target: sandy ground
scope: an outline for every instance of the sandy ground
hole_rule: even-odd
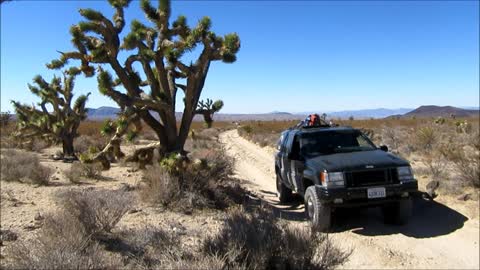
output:
[[[409,224],[404,226],[393,226],[384,224],[378,208],[344,211],[334,222],[333,231],[330,235],[340,247],[354,251],[349,260],[342,268],[349,269],[384,269],[388,268],[421,269],[479,269],[479,230],[478,201],[470,201],[464,202],[445,196],[440,196],[434,201],[427,201],[419,198],[414,201],[414,214]],[[220,134],[220,140],[226,148],[228,154],[236,158],[236,172],[240,178],[247,180],[247,186],[275,208],[283,218],[297,224],[306,224],[302,200],[298,198],[291,206],[280,206],[275,194],[274,154],[275,150],[269,147],[262,148],[240,137],[235,129]]]
[[[54,161],[48,157],[61,149],[57,147],[43,149],[39,155],[41,164],[45,165],[55,170],[54,174],[51,178],[51,183],[47,186],[37,186],[16,182],[0,181],[0,226],[2,230],[10,230],[18,235],[18,241],[29,240],[34,238],[40,226],[41,218],[56,211],[60,206],[57,194],[67,190],[96,189],[104,189],[115,190],[127,187],[135,187],[142,181],[142,172],[133,169],[123,164],[113,163],[110,170],[102,172],[103,180],[86,180],[80,185],[70,183],[65,177],[64,172],[77,163],[66,163],[59,161]],[[194,212],[193,214],[186,214],[169,211],[143,203],[139,200],[135,200],[129,211],[120,221],[114,230],[121,231],[135,231],[147,228],[159,228],[179,235],[183,247],[189,249],[195,249],[206,235],[214,234],[221,228],[225,215],[222,211],[207,210]],[[8,246],[15,242],[4,241],[0,249],[0,269],[1,267],[1,259],[8,257]],[[131,152],[142,144],[128,145],[121,148],[127,153]]]

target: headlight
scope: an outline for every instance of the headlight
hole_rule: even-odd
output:
[[[401,181],[407,181],[412,180],[414,179],[411,167],[410,166],[406,166],[404,167],[397,167],[398,179]]]
[[[329,172],[331,173],[325,172],[321,172],[320,175],[320,179],[323,186],[332,187],[343,187],[344,185],[344,176],[342,172]]]

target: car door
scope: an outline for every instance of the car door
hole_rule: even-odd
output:
[[[290,162],[288,156],[290,152],[291,147],[294,135],[295,135],[294,132],[288,132],[284,140],[283,149],[281,156],[281,174],[282,178],[287,186],[292,189],[291,182],[289,179],[290,177],[290,167],[291,169]]]
[[[292,141],[291,146],[288,153],[286,163],[289,168],[288,181],[292,189],[297,192],[302,190],[302,182],[304,166],[304,163],[301,157],[300,150],[300,142],[299,135],[294,135],[296,136],[292,136]]]

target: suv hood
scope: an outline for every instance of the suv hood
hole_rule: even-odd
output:
[[[408,162],[390,153],[385,152],[381,150],[374,150],[370,151],[364,151],[344,153],[339,153],[327,155],[324,155],[312,158],[306,160],[306,163],[315,168],[320,169],[325,169],[328,171],[344,171],[361,170],[370,169],[365,166],[373,166],[373,168],[398,167],[401,166],[409,166]]]

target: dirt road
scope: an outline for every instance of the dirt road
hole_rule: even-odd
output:
[[[334,221],[332,237],[339,246],[352,249],[353,253],[348,262],[341,268],[352,269],[374,269],[397,268],[415,269],[419,268],[436,269],[479,269],[479,217],[468,217],[458,211],[459,207],[449,206],[440,203],[416,199],[414,205],[414,216],[407,226],[393,226],[384,224],[379,209],[351,210],[342,214]],[[235,129],[220,134],[220,140],[226,148],[228,154],[236,158],[236,172],[239,178],[246,180],[246,186],[258,194],[280,212],[282,218],[299,223],[305,223],[302,202],[300,198],[292,206],[279,206],[275,195],[274,150],[260,147],[240,137]]]

